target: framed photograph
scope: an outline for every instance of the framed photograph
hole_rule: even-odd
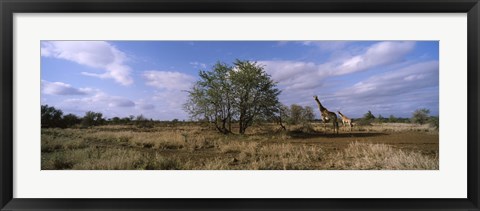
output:
[[[1,1],[1,87],[0,210],[46,210],[61,209],[106,210],[126,209],[185,210],[304,210],[308,209],[331,210],[381,209],[386,210],[479,210],[478,120],[479,60],[479,0],[455,1],[320,1],[178,1],[52,1]]]

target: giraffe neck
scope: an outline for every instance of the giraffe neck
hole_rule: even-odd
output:
[[[315,101],[316,101],[321,112],[323,112],[327,110],[324,106],[323,108],[323,106],[318,99],[315,99]]]

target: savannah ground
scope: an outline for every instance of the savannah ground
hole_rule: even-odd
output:
[[[306,125],[288,126],[286,131],[282,131],[278,125],[270,124],[255,125],[249,128],[245,135],[224,135],[217,132],[209,125],[198,123],[157,123],[142,127],[135,125],[108,125],[85,128],[42,128],[41,141],[41,166],[43,170],[75,169],[128,170],[144,169],[149,170],[293,170],[368,169],[439,169],[439,138],[438,131],[427,124],[423,125],[403,123],[386,123],[355,127],[352,132],[346,131],[340,124],[340,134],[334,136],[327,126],[328,134],[323,134],[323,123],[311,123]]]

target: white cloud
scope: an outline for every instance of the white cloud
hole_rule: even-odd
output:
[[[90,110],[87,108],[97,108],[102,111],[104,107],[116,108],[121,107],[134,107],[135,103],[132,101],[123,97],[115,96],[111,96],[106,94],[102,92],[99,92],[93,96],[89,97],[65,100],[64,103],[70,105],[75,105],[85,109],[83,110]]]
[[[157,111],[161,112],[154,115],[159,116],[160,119],[170,119],[175,116],[181,116],[182,118],[186,118],[186,114],[183,109],[183,103],[185,103],[187,99],[187,94],[186,90],[190,89],[195,81],[195,77],[180,72],[151,70],[152,71],[145,71],[143,74],[147,85],[157,88],[152,98],[152,101],[148,104],[154,104]],[[142,109],[150,108],[146,104]]]
[[[404,59],[405,55],[413,50],[416,42],[380,42],[371,46],[367,49],[365,53],[351,57],[351,58],[343,61],[336,67],[333,74],[337,75],[341,75],[346,74],[362,71],[379,66],[392,64],[400,61]]]
[[[157,101],[151,98],[150,100],[142,99],[133,101],[125,97],[110,95],[100,91],[98,91],[92,96],[77,98],[72,98],[64,100],[54,106],[62,109],[66,113],[73,113],[82,116],[88,111],[101,112],[106,118],[119,117],[127,117],[130,115],[136,116],[143,115],[147,118],[150,118],[163,120],[177,118],[186,116],[181,107],[172,107],[171,104],[162,99]]]
[[[336,95],[340,96],[350,96],[361,97],[363,100],[366,97],[392,96],[413,90],[434,86],[438,86],[439,81],[438,72],[439,65],[437,61],[428,61],[411,65],[407,67],[392,71],[387,72],[383,74],[373,76],[363,81],[357,83],[352,86],[341,91]]]
[[[303,105],[316,106],[311,96],[316,94],[321,95],[322,101],[330,109],[335,111],[339,109],[354,117],[358,117],[370,110],[376,114],[389,115],[408,116],[416,109],[424,107],[430,108],[433,113],[438,112],[438,61],[431,61],[418,63],[406,62],[406,55],[413,50],[415,42],[379,42],[361,50],[356,49],[354,54],[346,56],[334,57],[330,60],[320,64],[298,61],[260,61],[259,63],[265,66],[265,69],[279,85],[282,90],[280,97],[281,102],[289,105],[293,103]],[[348,76],[349,82],[345,84],[344,78],[335,78],[339,76],[344,76],[365,71],[378,70],[384,68],[379,74],[350,85],[356,76]],[[311,45],[313,43],[303,43]]]
[[[195,68],[200,68],[204,69],[208,66],[204,63],[196,62],[190,62],[191,65]]]
[[[103,41],[48,41],[42,42],[41,53],[42,56],[68,60],[79,64],[94,68],[102,69],[106,72],[100,74],[96,73],[83,72],[82,74],[105,79],[110,78],[123,85],[128,85],[133,83],[132,77],[130,76],[131,68],[125,64],[127,57],[125,53],[119,50],[114,46],[107,42]]]
[[[334,60],[321,64],[316,64],[312,62],[286,61],[259,61],[259,64],[264,65],[266,72],[270,74],[274,80],[287,87],[285,89],[304,89],[319,86],[322,79],[331,76],[336,76],[350,74],[382,66],[389,65],[402,61],[408,52],[414,49],[414,42],[381,42],[373,45],[368,48],[362,53],[338,60]]]
[[[84,88],[75,88],[69,84],[68,84],[61,82],[50,82],[42,79],[41,83],[41,87],[42,93],[52,95],[85,95],[92,89]]]
[[[302,44],[306,46],[313,46],[317,47],[321,50],[328,51],[337,51],[342,49],[346,47],[350,42],[348,41],[303,41]]]
[[[137,108],[141,110],[151,110],[155,109],[155,105],[144,100],[141,100],[135,103]]]
[[[136,104],[132,101],[131,100],[118,98],[119,99],[112,98],[114,99],[110,99],[109,106],[110,107],[134,107],[135,105]]]
[[[167,91],[161,90],[159,91],[158,91],[154,94],[153,99],[156,102],[161,105],[167,106],[170,108],[175,109],[179,108],[181,110],[183,109],[182,105],[186,102],[188,93],[184,91],[180,90],[173,90]]]
[[[369,110],[377,114],[388,115],[392,114],[407,117],[415,110],[426,107],[432,109],[432,113],[438,112],[438,94],[439,74],[438,70],[439,66],[438,61],[429,61],[410,65],[410,66],[387,72],[382,74],[373,76],[357,83],[350,87],[338,91],[330,98],[334,100],[334,107],[356,114],[365,113]]]
[[[193,76],[186,74],[178,72],[168,71],[162,71],[153,70],[149,71],[144,71],[143,76],[146,80],[147,85],[161,89],[170,90],[186,90],[190,88],[195,80]]]

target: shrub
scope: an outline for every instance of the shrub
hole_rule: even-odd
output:
[[[47,128],[52,127],[58,127],[62,128],[65,127],[62,120],[63,112],[59,109],[54,108],[56,107],[51,107],[47,105],[42,105],[41,108],[41,127]]]
[[[357,120],[356,119],[355,124],[358,126],[372,126],[372,123],[373,121],[374,120],[361,118]]]
[[[436,117],[432,116],[428,121],[431,127],[434,127],[437,131],[439,128],[439,117]]]
[[[422,108],[424,109],[417,109],[412,115],[412,121],[413,123],[424,124],[428,121],[429,117],[429,113],[430,113],[429,109],[428,109]]]
[[[83,118],[82,122],[82,126],[95,126],[103,124],[105,120],[103,119],[102,115],[104,114],[91,111],[88,111]]]

